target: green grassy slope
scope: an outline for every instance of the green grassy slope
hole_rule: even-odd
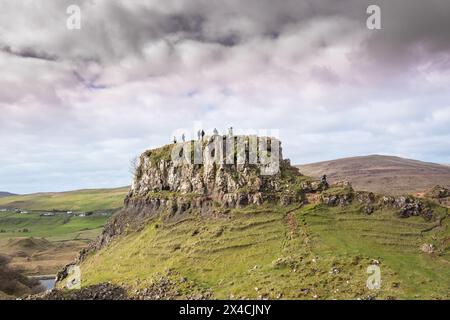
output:
[[[54,209],[64,211],[64,210],[83,211],[93,211],[115,209],[119,208],[123,206],[123,201],[129,189],[127,186],[123,188],[109,189],[102,189],[82,190],[57,193],[43,193],[5,197],[0,198],[0,208],[17,208],[27,210],[46,211]]]
[[[142,231],[121,237],[106,248],[88,257],[82,264],[82,285],[87,286],[108,281],[124,286],[131,290],[146,287],[162,275],[174,274],[188,280],[180,282],[180,292],[187,291],[186,283],[211,291],[214,298],[264,298],[327,299],[342,298],[346,299],[363,298],[370,296],[380,298],[450,298],[449,219],[445,219],[442,227],[428,232],[421,232],[434,224],[419,218],[399,219],[390,211],[378,211],[370,216],[361,214],[360,208],[355,205],[342,208],[332,208],[321,205],[309,205],[301,208],[293,206],[248,208],[234,211],[229,218],[217,219],[207,219],[193,216],[180,222],[165,225],[159,220],[152,221]],[[383,285],[379,291],[366,289],[367,269],[373,259],[379,260]],[[419,248],[424,243],[432,243],[438,248],[434,255],[422,253]],[[445,209],[437,209],[437,215],[446,215]]]

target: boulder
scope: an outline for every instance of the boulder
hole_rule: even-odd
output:
[[[424,253],[431,254],[435,252],[435,246],[432,244],[423,244],[420,248],[420,250]]]

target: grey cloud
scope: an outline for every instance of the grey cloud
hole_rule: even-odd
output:
[[[23,48],[19,50],[15,50],[8,46],[0,46],[0,51],[13,55],[18,56],[24,58],[31,58],[44,60],[49,61],[55,61],[57,60],[57,56],[45,52],[39,51],[37,51],[32,48]]]
[[[189,135],[196,120],[209,130],[216,127],[223,131],[231,124],[237,129],[281,129],[285,153],[294,163],[307,162],[368,153],[389,153],[440,162],[449,162],[450,95],[449,56],[449,2],[444,0],[380,0],[376,1],[344,0],[230,0],[140,1],[84,0],[12,1],[0,0],[0,66],[2,73],[0,80],[0,152],[13,156],[0,159],[0,189],[18,192],[61,190],[80,187],[119,186],[129,183],[128,160],[144,149],[170,142],[174,129],[183,127]],[[383,31],[369,31],[366,27],[366,9],[369,3],[379,3],[382,9]],[[66,6],[75,2],[82,7],[82,30],[70,31],[65,28]]]
[[[34,4],[17,1],[17,5],[6,5],[4,22],[14,26],[15,22],[7,20],[19,12],[41,28],[34,31],[41,35],[32,43],[36,48],[30,49],[27,36],[22,42],[20,33],[16,38],[8,37],[14,44],[4,43],[7,48],[14,47],[19,54],[50,59],[60,56],[67,61],[96,60],[105,67],[115,65],[131,57],[146,60],[145,51],[148,46],[162,40],[166,41],[169,49],[166,58],[181,63],[177,60],[183,43],[190,40],[200,45],[205,43],[216,44],[223,47],[222,52],[218,50],[214,53],[218,60],[227,57],[228,47],[244,47],[251,41],[276,43],[277,39],[291,29],[300,31],[315,21],[335,17],[354,22],[355,32],[367,32],[365,26],[367,5],[374,3],[368,0],[314,0],[289,0],[273,1],[269,0],[229,1],[192,0],[188,1],[135,1],[131,4],[119,1],[78,1],[82,9],[82,30],[74,32],[63,30],[66,16],[65,9],[73,1],[48,1],[42,5],[46,10],[32,11]],[[349,56],[362,73],[387,73],[400,72],[432,58],[445,66],[448,62],[450,39],[450,3],[445,0],[433,0],[425,2],[420,0],[378,0],[382,10],[383,30],[369,33],[367,38]],[[176,73],[168,62],[164,69],[158,68],[158,74]],[[325,39],[321,45],[325,50],[329,44]],[[313,55],[318,48],[312,46],[309,53]],[[14,27],[3,27],[12,32]],[[339,33],[332,36],[339,39]]]

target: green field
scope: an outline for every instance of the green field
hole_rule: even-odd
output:
[[[442,226],[425,233],[436,221],[429,222],[417,217],[402,219],[396,217],[393,211],[377,211],[369,216],[360,213],[362,209],[355,205],[339,208],[332,208],[321,205],[308,205],[303,207],[267,207],[236,210],[228,217],[221,219],[208,219],[192,216],[180,222],[164,224],[161,217],[151,222],[141,231],[118,238],[106,248],[90,256],[82,264],[82,285],[87,286],[109,281],[124,286],[131,291],[148,286],[163,276],[188,279],[178,284],[177,291],[181,298],[195,287],[212,292],[214,298],[352,299],[373,297],[381,299],[403,299],[450,298],[449,219],[445,219]],[[382,286],[380,290],[366,289],[367,269],[374,259],[379,261],[382,275]],[[435,254],[427,254],[420,251],[422,243],[433,243],[436,248]],[[437,216],[447,215],[446,209],[440,208],[436,211]]]
[[[59,214],[55,216],[45,217],[37,213],[21,214],[9,212],[7,213],[0,213],[0,238],[32,237],[39,238],[45,238],[50,241],[58,241],[80,239],[93,239],[93,234],[97,235],[106,222],[109,216],[99,216],[77,217],[66,214]]]
[[[57,193],[42,193],[4,197],[0,198],[0,208],[16,208],[24,210],[43,211],[49,211],[53,210],[64,211],[90,211],[113,210],[123,207],[123,201],[129,189],[127,186],[123,188],[109,189],[90,189]]]

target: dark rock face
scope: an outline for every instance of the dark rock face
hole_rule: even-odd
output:
[[[302,190],[306,193],[315,193],[320,192],[325,190],[325,188],[321,182],[319,181],[305,181],[307,182],[302,182],[301,185]]]
[[[68,271],[70,267],[75,265],[75,263],[70,263],[72,264],[67,264],[64,268],[57,273],[56,280],[57,282],[62,280],[66,278],[68,275]]]
[[[383,196],[379,201],[381,206],[395,208],[399,217],[404,218],[415,216],[421,216],[426,219],[431,219],[433,216],[433,211],[428,204],[424,201],[420,199],[415,198],[411,196],[403,196],[397,197]]]
[[[26,300],[123,300],[128,298],[126,291],[122,288],[118,286],[108,283],[104,283],[92,286],[91,286],[77,290],[71,290],[63,291],[54,289],[54,290],[40,294],[27,297]]]
[[[332,186],[339,189],[336,190],[332,188],[327,191],[322,193],[321,199],[323,204],[330,206],[345,206],[350,204],[354,201],[362,205],[363,212],[368,215],[374,213],[377,208],[384,208],[384,207],[396,209],[398,216],[402,218],[405,218],[413,216],[420,216],[428,220],[433,217],[433,211],[427,203],[422,200],[409,196],[392,197],[386,196],[378,196],[370,192],[354,192],[351,186],[339,183]]]
[[[420,200],[412,197],[407,197],[403,196],[395,199],[394,203],[397,208],[399,208],[399,214],[398,212],[399,217],[404,218],[415,216],[421,216],[427,219],[431,219],[433,213],[431,209]]]
[[[164,274],[156,274],[152,282],[140,289],[130,290],[120,285],[116,285],[108,282],[82,288],[78,290],[67,290],[55,289],[39,294],[32,295],[25,298],[27,300],[170,300],[174,299],[201,300],[209,299],[213,298],[212,292],[204,288],[200,288],[189,280],[168,269]],[[186,290],[181,288],[190,288]]]
[[[375,210],[377,198],[375,194],[370,192],[357,192],[355,195],[356,200],[361,204],[363,205],[363,212],[368,215],[371,215]]]
[[[160,275],[149,285],[143,289],[134,291],[132,294],[134,300],[167,300],[176,299],[199,300],[205,300],[212,299],[213,295],[209,290],[198,287],[185,278],[179,276],[171,275],[169,271],[169,275]],[[180,288],[180,284],[189,287],[189,293],[183,292]]]
[[[352,195],[348,194],[343,194],[345,195],[326,195],[322,196],[322,203],[323,203],[329,206],[345,206],[351,204],[353,199]]]
[[[323,204],[334,207],[337,206],[345,206],[350,205],[353,201],[355,197],[355,193],[349,182],[344,181],[340,181],[332,185],[330,189],[326,189],[322,192],[321,201]]]
[[[376,203],[377,199],[376,195],[374,193],[370,192],[357,192],[355,196],[358,202],[360,203],[368,206],[373,205]]]

